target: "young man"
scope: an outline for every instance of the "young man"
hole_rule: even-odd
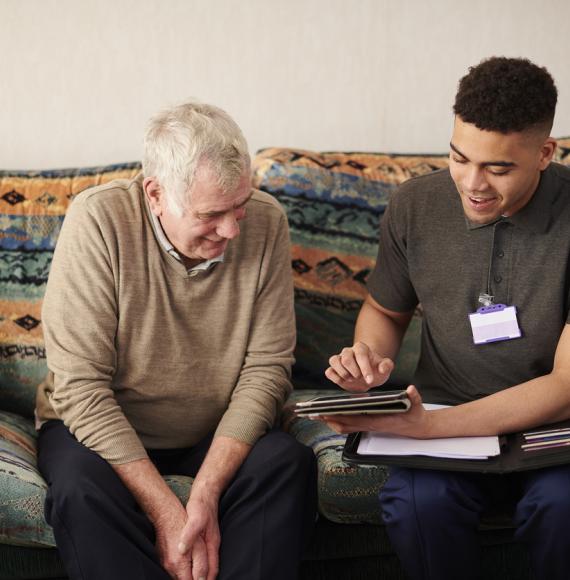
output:
[[[391,373],[402,338],[417,303],[423,307],[422,349],[414,385],[407,388],[413,406],[408,414],[378,417],[350,416],[329,419],[329,424],[339,431],[375,430],[421,438],[486,435],[512,432],[570,418],[570,169],[551,162],[557,144],[550,136],[558,93],[548,72],[524,59],[491,58],[476,66],[461,80],[454,107],[455,123],[450,146],[450,167],[445,170],[408,181],[394,194],[382,223],[378,261],[369,281],[369,294],[358,317],[354,345],[331,357],[327,377],[347,390],[362,391],[384,383]],[[394,468],[380,498],[385,522],[393,544],[410,578],[442,580],[479,578],[477,531],[480,514],[498,497],[515,498],[516,539],[528,543],[536,578],[567,579],[570,568],[570,536],[565,532],[570,516],[570,465],[504,476],[493,476]],[[506,324],[520,331],[520,338],[507,339],[500,328],[486,343],[476,344],[477,330],[471,327],[469,314],[486,304],[514,305]],[[447,409],[428,412],[422,408],[422,401],[455,405]]]
[[[145,139],[143,174],[133,181],[121,180],[83,192],[69,208],[56,248],[43,307],[43,316],[50,378],[38,392],[37,413],[40,423],[38,465],[49,486],[46,511],[70,579],[168,579],[186,580],[295,578],[306,538],[316,511],[316,468],[312,451],[273,427],[291,387],[289,379],[295,337],[288,229],[284,212],[272,197],[251,189],[249,151],[240,129],[224,111],[206,104],[190,103],[162,112],[151,120]],[[187,504],[181,504],[160,474],[181,474],[195,477]]]

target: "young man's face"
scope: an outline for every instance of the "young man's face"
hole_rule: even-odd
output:
[[[465,215],[472,222],[480,224],[490,223],[500,217],[513,215],[527,204],[532,197],[538,185],[541,171],[547,167],[552,158],[556,145],[553,139],[546,139],[534,131],[504,134],[496,132],[479,130],[475,125],[463,122],[460,117],[456,117],[452,139],[450,145],[450,172],[460,195]]]
[[[207,165],[200,165],[197,170],[191,196],[190,205],[179,218],[169,210],[163,192],[157,184],[144,181],[151,209],[159,218],[163,229],[170,242],[181,256],[197,263],[220,256],[225,250],[229,241],[237,237],[241,231],[238,222],[245,218],[247,205],[252,193],[249,171],[244,172],[238,184],[232,191],[224,193],[218,184],[215,175]]]

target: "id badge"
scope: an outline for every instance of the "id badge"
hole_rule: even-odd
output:
[[[474,344],[483,344],[513,339],[521,337],[521,333],[518,322],[515,306],[507,306],[503,304],[495,304],[478,308],[476,312],[469,314],[469,318],[472,331]]]

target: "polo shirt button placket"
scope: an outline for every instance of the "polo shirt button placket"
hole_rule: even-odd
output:
[[[503,278],[502,274],[500,273],[503,269],[503,261],[505,257],[504,243],[508,240],[507,233],[507,229],[508,223],[504,221],[499,221],[495,226],[493,237],[493,241],[494,247],[492,255],[492,262],[494,258],[498,261],[493,266],[492,280],[497,286],[501,285]]]

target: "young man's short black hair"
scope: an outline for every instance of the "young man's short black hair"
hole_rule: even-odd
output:
[[[469,69],[469,73],[460,80],[453,111],[462,121],[473,124],[479,129],[504,133],[518,132],[533,128],[543,130],[549,134],[552,127],[557,99],[557,90],[552,77],[546,68],[540,67],[523,58],[492,57]]]

